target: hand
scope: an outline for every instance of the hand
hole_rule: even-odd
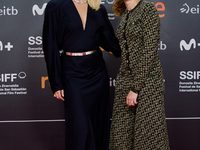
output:
[[[63,99],[64,95],[64,90],[59,90],[55,92],[54,95],[58,100],[60,100],[64,101],[64,97]]]
[[[137,100],[136,102],[138,95],[139,94],[132,92],[134,91],[130,91],[128,95],[127,96],[127,100],[126,98],[127,101],[126,102],[129,107],[131,107],[137,105]]]

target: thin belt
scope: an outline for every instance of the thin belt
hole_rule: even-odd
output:
[[[72,52],[74,53],[70,52],[65,52],[66,55],[71,56],[82,56],[89,55],[96,52],[98,50],[90,50],[92,51],[82,52],[74,52],[76,53]]]

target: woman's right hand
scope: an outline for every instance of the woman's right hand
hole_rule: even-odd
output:
[[[127,101],[126,102],[129,107],[136,106],[138,104],[137,101],[138,94],[133,92],[134,91],[129,91],[129,92],[126,99]]]
[[[64,95],[64,90],[59,90],[55,92],[54,95],[58,100],[60,100],[64,101],[64,97],[63,99]]]

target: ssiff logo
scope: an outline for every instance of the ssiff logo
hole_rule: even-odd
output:
[[[47,3],[44,3],[42,7],[43,8],[39,8],[39,6],[35,4],[32,8],[32,12],[35,17],[37,12],[38,15],[43,15],[44,11],[46,7]]]
[[[18,78],[22,79],[26,78],[26,73],[24,72],[19,72],[21,73],[16,74],[18,73],[9,73],[1,74],[0,77],[0,81],[2,82],[6,82],[11,81],[9,82],[14,82],[14,80],[16,80]]]
[[[199,81],[200,77],[200,71],[181,71],[180,74],[180,76],[179,76],[181,80],[182,80],[189,79],[187,80],[198,79]]]
[[[198,5],[194,7],[189,8],[191,7],[186,3],[184,3],[183,6],[184,7],[180,9],[181,13],[186,13],[187,15],[190,11],[191,14],[199,14],[200,10],[199,12],[199,5]]]
[[[38,45],[42,45],[42,37],[41,36],[33,37],[35,36],[30,36],[28,39],[28,44],[31,45],[36,45],[34,44]]]
[[[4,49],[4,48],[8,50],[6,51],[11,51],[12,47],[13,49],[13,44],[12,46],[11,42],[6,42],[8,43],[4,46],[2,41],[0,41],[0,51],[3,51]]]
[[[180,50],[183,51],[184,49],[188,51],[192,49],[190,48],[196,49],[197,46],[200,46],[200,43],[197,43],[195,39],[192,38],[189,42],[188,45],[185,40],[181,40],[180,45]]]

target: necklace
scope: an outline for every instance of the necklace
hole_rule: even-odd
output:
[[[79,4],[83,4],[87,2],[87,0],[86,0],[82,2],[81,2],[78,0],[73,0]]]

